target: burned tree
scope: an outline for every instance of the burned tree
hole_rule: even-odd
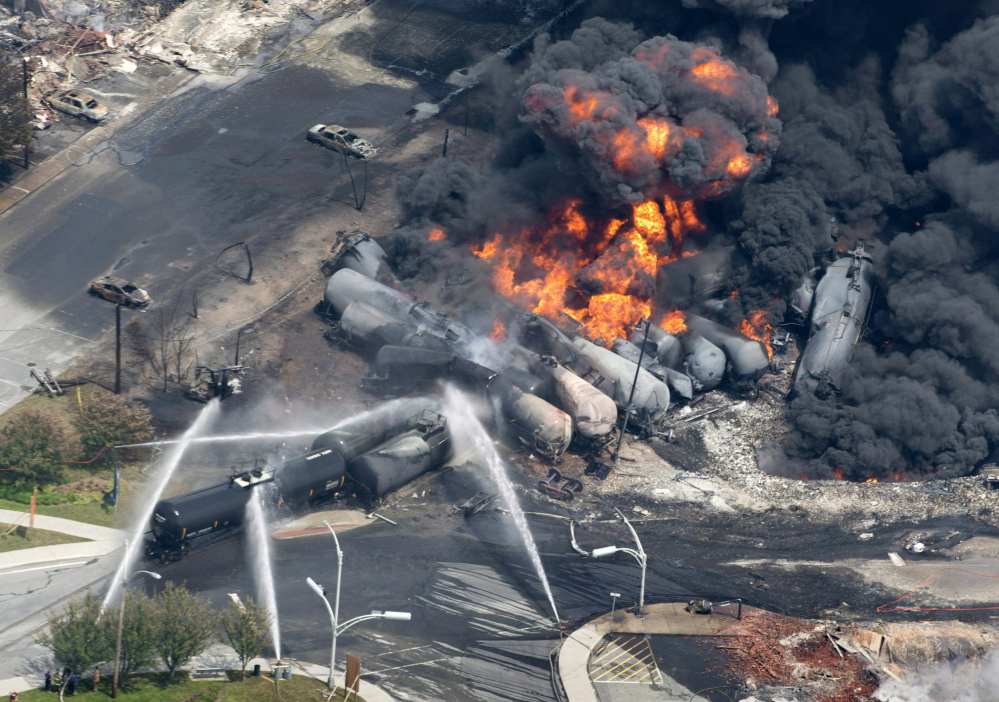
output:
[[[23,68],[22,61],[13,55],[0,50],[0,162],[22,153],[31,139],[31,113],[24,89]]]
[[[151,368],[154,374],[162,379],[162,391],[167,392],[170,382],[180,383],[187,379],[192,364],[191,355],[196,337],[195,329],[196,321],[185,311],[181,311],[181,299],[179,295],[172,304],[160,306],[149,314],[150,321],[135,319],[126,327],[127,342],[133,353]]]

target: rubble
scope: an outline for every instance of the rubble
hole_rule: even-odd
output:
[[[245,0],[160,0],[151,3],[144,0],[47,0],[38,4],[45,16],[26,11],[16,14],[8,7],[0,4],[0,48],[29,59],[29,101],[36,115],[35,129],[44,129],[61,119],[45,102],[46,97],[57,91],[71,89],[114,72],[133,73],[142,61],[162,62],[205,73],[232,75],[243,61],[259,53],[266,31],[300,17],[313,22],[331,15],[350,14],[365,6],[371,0],[268,0],[262,3]]]
[[[727,638],[723,647],[730,660],[729,669],[742,679],[753,681],[753,696],[759,700],[776,700],[778,695],[785,699],[812,700],[816,702],[851,702],[857,699],[868,699],[879,687],[879,679],[869,671],[868,660],[856,655],[844,656],[827,632],[832,625],[827,622],[810,622],[752,608],[746,608],[742,624],[752,635]]]

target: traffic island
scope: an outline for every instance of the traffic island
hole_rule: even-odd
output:
[[[794,689],[804,698],[824,702],[874,694],[881,674],[897,679],[876,653],[861,657],[859,647],[843,641],[849,637],[836,622],[798,619],[734,603],[715,605],[697,599],[688,605],[676,603],[649,605],[643,618],[630,611],[599,616],[569,636],[559,650],[558,671],[568,702],[668,701],[685,702],[712,699],[698,694],[707,690],[726,689],[729,694],[738,691],[748,694]]]

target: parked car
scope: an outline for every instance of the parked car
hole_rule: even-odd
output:
[[[312,141],[331,149],[358,158],[369,158],[377,155],[377,149],[368,142],[341,126],[317,124],[308,131],[307,138]]]
[[[95,281],[90,285],[89,293],[104,298],[114,303],[137,308],[147,307],[151,300],[147,292],[131,283],[116,277],[106,276]]]
[[[48,103],[54,108],[71,115],[83,117],[95,123],[107,117],[108,108],[89,95],[80,91],[69,90],[47,98]]]

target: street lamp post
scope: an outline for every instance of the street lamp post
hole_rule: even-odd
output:
[[[119,677],[121,649],[123,630],[123,620],[124,616],[126,588],[128,584],[130,575],[126,572],[123,577],[120,598],[119,614],[117,628],[115,663],[111,697],[116,700],[117,694]],[[138,570],[133,575],[144,573],[158,580],[162,577],[159,573],[143,570]],[[129,541],[126,538],[125,543],[126,557],[127,557]]]
[[[411,613],[405,612],[383,611],[373,611],[369,614],[356,617],[340,624],[336,620],[334,613],[325,594],[325,588],[315,582],[310,576],[306,580],[308,586],[322,598],[333,623],[333,656],[331,660],[330,673],[328,679],[328,688],[334,689],[335,652],[337,637],[356,624],[370,619],[384,619],[402,621],[410,621]]]
[[[619,552],[623,552],[632,556],[637,560],[641,567],[641,581],[638,612],[639,616],[644,615],[644,600],[646,576],[647,557],[639,538],[636,532],[623,513],[616,509],[618,514],[629,529],[636,543],[637,549],[624,548],[613,546],[604,547],[593,550],[592,555],[593,558],[598,558]]]
[[[337,639],[339,635],[360,621],[377,618],[409,621],[411,617],[410,613],[392,612],[373,612],[369,615],[363,615],[340,624],[339,615],[339,607],[342,575],[343,553],[340,547],[336,533],[334,529],[327,520],[323,520],[323,525],[327,527],[332,535],[336,546],[338,571],[334,606],[331,607],[324,587],[316,583],[311,577],[307,577],[307,584],[314,592],[322,598],[331,618],[332,633],[331,660],[328,687],[334,690],[334,677]]]
[[[334,665],[336,652],[337,634],[337,629],[339,622],[339,607],[341,586],[343,553],[339,545],[338,538],[334,529],[327,520],[323,520],[323,525],[327,527],[334,539],[337,553],[337,563],[338,567],[335,600],[335,606],[332,613],[333,637],[331,653],[331,663],[329,681],[329,688],[333,688]]]
[[[621,596],[621,593],[611,592],[610,595],[612,598],[612,603],[611,620],[612,624],[616,607],[616,603],[617,599]]]

